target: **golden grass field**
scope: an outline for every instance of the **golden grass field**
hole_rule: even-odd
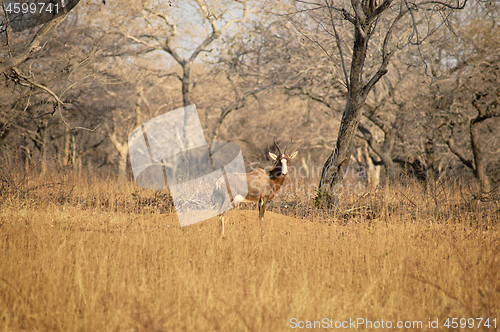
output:
[[[11,177],[3,187],[0,202],[0,331],[291,331],[293,323],[331,320],[332,325],[362,318],[373,322],[390,321],[394,330],[429,330],[429,320],[438,320],[439,330],[449,330],[443,325],[448,318],[489,318],[490,327],[466,328],[460,330],[494,330],[493,319],[500,325],[500,209],[497,198],[476,196],[460,187],[448,185],[433,194],[416,184],[378,190],[362,197],[346,197],[342,199],[341,212],[332,215],[315,211],[304,197],[290,196],[277,198],[270,210],[280,211],[280,202],[292,202],[286,216],[270,211],[266,212],[262,233],[254,204],[226,213],[226,239],[221,239],[217,217],[182,229],[175,214],[170,212],[165,193],[138,189],[133,183],[122,183],[107,179],[78,179],[55,174],[43,177]],[[424,324],[401,329],[395,327],[398,321]],[[389,330],[387,326],[378,328],[359,325],[356,330]]]

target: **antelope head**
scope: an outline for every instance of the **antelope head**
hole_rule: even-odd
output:
[[[269,155],[272,160],[276,162],[276,167],[280,167],[281,169],[281,174],[283,175],[287,175],[289,162],[290,160],[295,158],[298,153],[298,151],[293,152],[290,156],[286,153],[287,149],[292,142],[292,137],[291,139],[286,146],[284,150],[284,152],[281,152],[279,145],[277,144],[275,140],[274,139],[274,143],[278,151],[278,155],[275,154],[269,151]]]

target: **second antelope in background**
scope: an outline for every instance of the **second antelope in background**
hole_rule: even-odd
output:
[[[244,188],[230,188],[227,185],[227,189],[231,192],[232,201],[233,207],[242,202],[258,202],[259,213],[259,217],[262,225],[267,202],[275,196],[280,190],[283,185],[289,170],[290,160],[297,156],[298,150],[290,155],[286,153],[287,149],[292,142],[292,138],[282,153],[279,146],[274,140],[274,143],[278,151],[278,155],[269,152],[270,158],[275,162],[273,169],[267,170],[260,168],[245,174],[227,174],[226,176],[230,183],[239,183],[243,186],[247,185],[247,190]],[[221,210],[225,202],[219,202],[222,195],[218,195],[227,182],[221,177],[217,182],[213,197],[217,204],[220,204]],[[221,222],[221,235],[224,236],[224,215],[219,213]]]

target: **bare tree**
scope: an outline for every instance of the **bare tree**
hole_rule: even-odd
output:
[[[347,99],[338,134],[336,147],[325,163],[322,176],[319,185],[317,201],[318,205],[327,208],[334,208],[338,202],[338,191],[349,163],[353,141],[360,121],[367,96],[373,88],[387,72],[390,61],[397,50],[409,45],[415,45],[418,49],[427,35],[431,34],[434,30],[428,30],[432,25],[426,25],[422,22],[429,20],[447,19],[448,11],[464,8],[466,1],[421,1],[409,3],[405,1],[385,0],[378,4],[373,0],[351,0],[349,10],[333,0],[326,0],[321,4],[301,0],[296,2],[305,7],[298,7],[302,13],[305,9],[319,21],[324,29],[328,31],[335,43],[341,58],[347,90]],[[349,44],[341,38],[339,31],[343,26],[342,22],[349,22],[353,32],[353,37]],[[375,54],[379,65],[371,72],[364,72],[367,54]],[[350,54],[350,65],[347,64],[345,54]],[[374,40],[376,30],[381,37]],[[427,15],[420,15],[423,11]]]
[[[474,75],[461,80],[457,79],[460,86],[454,91],[460,91],[456,99],[451,101],[447,112],[443,113],[444,121],[440,128],[443,138],[449,149],[467,168],[471,170],[478,181],[483,192],[488,192],[493,188],[492,179],[494,175],[498,179],[499,173],[494,171],[500,163],[498,156],[500,149],[500,137],[497,130],[500,117],[500,102],[498,98],[498,66],[488,61],[483,61],[467,69],[474,71]],[[471,110],[467,110],[471,106],[475,113]],[[466,91],[471,92],[470,94],[463,93]],[[473,97],[466,98],[467,94]],[[464,137],[469,138],[464,141]],[[456,143],[457,138],[460,142]],[[490,166],[491,170],[487,171]]]
[[[460,25],[453,31],[460,39],[460,43],[453,45],[447,43],[446,39],[440,38],[433,70],[447,75],[435,82],[429,90],[432,102],[430,116],[434,123],[433,128],[438,134],[434,141],[442,140],[455,160],[470,170],[479,183],[481,191],[486,193],[492,190],[500,180],[499,166],[500,162],[500,136],[497,129],[500,123],[499,77],[500,77],[498,48],[500,47],[499,28],[497,20],[500,10],[498,6],[479,2],[462,13],[455,15],[454,20]]]
[[[193,0],[187,5],[183,2],[183,6],[195,6],[194,10],[201,16],[201,20],[197,26],[193,27],[191,21],[191,28],[208,27],[204,37],[200,38],[201,34],[191,32],[193,39],[200,40],[185,51],[186,46],[181,44],[186,42],[179,31],[179,24],[172,13],[172,7],[164,5],[160,6],[154,4],[150,1],[140,1],[139,7],[129,19],[142,21],[145,25],[140,29],[126,29],[124,25],[117,32],[143,49],[138,52],[146,53],[157,51],[167,53],[181,68],[181,73],[170,71],[167,75],[175,77],[180,81],[183,101],[184,106],[193,104],[192,90],[195,83],[192,77],[192,66],[202,52],[211,52],[210,46],[231,26],[245,21],[249,12],[246,1],[235,2],[231,1],[221,4],[213,4],[209,7],[207,2],[202,0]],[[172,2],[173,7],[180,6],[180,2]],[[191,13],[184,11],[185,15],[193,15]]]
[[[21,59],[16,55],[21,54],[35,43],[42,43],[36,52],[32,50],[29,57],[4,72],[0,88],[0,128],[2,140],[5,145],[4,154],[8,151],[16,151],[15,147],[22,147],[21,157],[30,156],[25,160],[40,166],[40,171],[44,172],[52,166],[66,169],[70,165],[76,169],[81,169],[81,158],[93,159],[90,153],[102,143],[101,131],[96,130],[102,122],[105,113],[95,107],[97,104],[95,91],[103,89],[103,72],[100,68],[99,43],[100,37],[95,29],[78,20],[79,13],[90,8],[73,7],[74,2],[70,2],[66,12],[61,12],[40,28],[39,32],[45,31],[42,38],[34,31],[5,31],[3,35],[8,42],[2,54],[11,59]],[[53,25],[50,31],[46,30],[54,20],[59,20],[57,28]],[[33,41],[29,42],[32,33],[36,33]],[[84,128],[87,133],[80,133]]]

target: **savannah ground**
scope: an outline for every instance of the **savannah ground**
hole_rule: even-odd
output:
[[[340,212],[330,215],[315,210],[308,199],[297,194],[279,196],[265,216],[262,233],[254,204],[226,213],[226,239],[221,239],[217,218],[181,228],[164,192],[140,189],[132,183],[100,178],[89,179],[55,174],[42,177],[11,174],[3,179],[0,212],[0,331],[285,331],[308,321],[329,321],[333,326],[360,319],[372,321],[373,328],[358,324],[357,330],[388,330],[388,322],[397,330],[430,330],[429,321],[438,321],[440,330],[449,330],[444,325],[447,319],[458,318],[457,324],[474,317],[474,328],[470,328],[470,319],[461,330],[495,330],[493,318],[500,327],[500,216],[498,199],[492,196],[475,196],[466,186],[449,184],[429,190],[418,184],[398,185],[376,190],[362,197],[356,195],[343,197]],[[396,328],[399,321],[408,328]],[[483,318],[480,329],[476,318]],[[487,318],[491,327],[483,326]]]

